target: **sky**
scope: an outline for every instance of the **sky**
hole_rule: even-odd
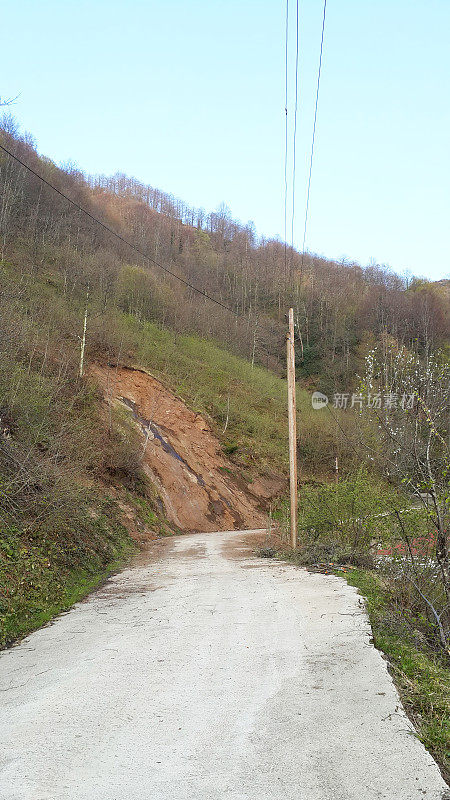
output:
[[[0,97],[19,96],[11,110],[22,127],[34,135],[39,151],[59,163],[70,161],[88,173],[124,172],[210,212],[224,202],[237,220],[253,221],[260,236],[284,238],[285,38],[285,0],[76,0],[17,0],[3,4],[1,15]],[[328,0],[306,249],[337,260],[388,264],[392,269],[436,279],[450,276],[450,156],[449,152],[450,112],[450,0]],[[323,0],[299,0],[299,100],[297,121],[294,244],[302,245],[323,7]],[[289,0],[289,177],[288,236],[290,242],[295,60],[295,0]]]

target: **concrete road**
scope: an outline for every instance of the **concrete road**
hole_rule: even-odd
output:
[[[334,576],[314,575],[282,563],[254,558],[246,542],[248,536],[238,532],[184,536],[164,542],[69,612],[0,656],[0,796],[1,800],[287,800],[436,800],[446,796],[446,787],[433,760],[413,734],[381,656],[370,643],[370,628],[356,592]]]

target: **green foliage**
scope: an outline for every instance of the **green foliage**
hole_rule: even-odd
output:
[[[159,536],[172,536],[177,529],[173,524],[169,524],[165,518],[160,508],[161,502],[158,497],[155,487],[150,487],[148,484],[145,488],[145,496],[136,493],[126,492],[127,502],[132,506],[136,513],[136,517],[145,528],[151,530]]]
[[[371,552],[374,542],[380,544],[392,541],[395,528],[395,521],[392,516],[392,506],[402,508],[406,501],[397,491],[372,475],[365,469],[361,468],[356,472],[341,479],[336,483],[315,481],[303,484],[301,488],[298,522],[298,538],[301,556],[305,563],[330,562],[361,564],[368,565],[372,560]],[[288,526],[288,503],[284,502],[278,514],[286,531]]]
[[[160,298],[160,291],[157,283],[153,276],[148,271],[136,266],[130,265],[125,265],[121,270],[118,276],[116,288],[116,301],[119,308],[125,312],[134,316],[139,320],[152,319],[158,319],[158,305]]]
[[[24,282],[17,302],[13,292],[20,279],[10,264],[4,268],[0,307],[2,320],[0,342],[0,646],[31,630],[80,597],[134,547],[124,528],[117,523],[118,510],[108,502],[98,483],[115,479],[140,494],[148,488],[140,469],[142,445],[128,415],[116,411],[106,414],[100,392],[87,381],[79,380],[77,370],[79,340],[73,338],[73,328],[82,316],[82,305],[60,292],[65,290],[63,284],[30,277]]]
[[[46,518],[32,531],[25,531],[23,527],[3,527],[0,539],[0,647],[6,645],[43,624],[57,613],[69,607],[93,588],[105,577],[117,568],[133,550],[133,545],[124,528],[116,522],[117,511],[114,505],[91,494],[89,503],[79,495],[73,499],[68,509],[72,518],[66,521],[61,514],[52,516],[52,525]]]
[[[110,424],[108,430],[104,432],[104,439],[98,450],[102,455],[102,463],[101,468],[109,475],[119,479],[122,484],[132,489],[138,490],[143,480],[141,468],[142,442],[138,431],[126,409],[112,408],[108,411],[110,415]]]
[[[304,345],[302,355],[297,348],[296,353],[296,368],[297,372],[300,377],[303,375],[307,378],[310,374],[317,374],[320,370],[320,366],[321,356],[318,343],[314,345]]]

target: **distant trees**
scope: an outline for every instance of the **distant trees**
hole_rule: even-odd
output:
[[[232,219],[231,212],[225,205],[208,214],[202,209],[191,208],[175,197],[120,173],[113,176],[85,176],[71,163],[60,169],[51,161],[39,157],[29,136],[21,137],[12,116],[5,117],[0,135],[10,150],[89,211],[157,261],[240,314],[238,322],[174,279],[169,278],[41,183],[6,155],[0,154],[0,254],[3,258],[26,253],[34,270],[51,270],[62,275],[64,292],[82,295],[88,282],[93,296],[98,296],[104,310],[113,305],[142,320],[149,318],[204,335],[214,336],[242,354],[277,369],[284,361],[284,314],[287,307],[294,306],[299,331],[297,361],[300,375],[317,375],[328,390],[353,385],[371,341],[387,334],[425,358],[444,342],[450,330],[445,295],[430,283],[404,280],[384,267],[373,265],[365,269],[356,264],[334,262],[308,254],[303,257],[288,247],[288,268],[286,275],[284,244],[278,240],[257,239],[252,222],[244,225]],[[254,333],[257,318],[259,332]]]

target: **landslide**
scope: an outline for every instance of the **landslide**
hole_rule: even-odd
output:
[[[219,442],[205,417],[192,411],[161,382],[143,369],[137,367],[94,364],[91,368],[91,376],[102,389],[106,404],[127,408],[141,434],[143,453],[143,470],[157,490],[167,520],[182,531],[208,531],[263,527],[266,523],[265,507],[269,499],[281,491],[284,483],[281,479],[263,476],[249,483],[239,476],[236,467],[223,453]]]

